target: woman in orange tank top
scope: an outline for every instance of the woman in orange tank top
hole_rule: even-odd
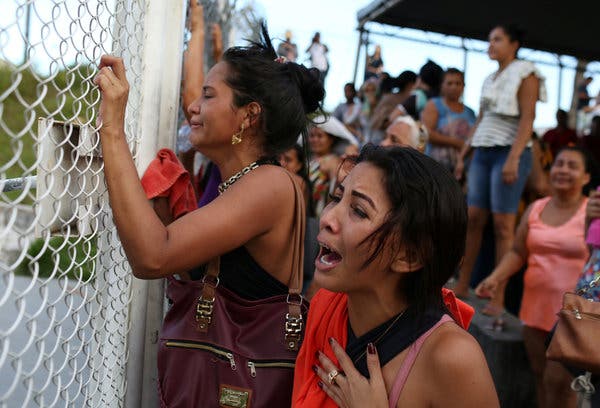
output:
[[[545,341],[556,320],[556,313],[561,309],[563,292],[573,291],[589,255],[584,236],[587,198],[582,193],[582,189],[590,180],[586,153],[578,147],[568,147],[559,152],[550,170],[551,196],[540,199],[531,204],[524,214],[518,227],[513,248],[503,258],[492,274],[477,287],[476,292],[479,296],[487,297],[493,295],[498,285],[516,273],[527,263],[524,279],[524,290],[519,317],[523,323],[523,338],[535,379],[538,407],[575,407],[576,395],[570,388],[570,373],[559,363],[545,359]]]
[[[312,299],[305,334],[294,372],[293,408],[416,407],[479,407],[494,408],[499,406],[492,378],[481,350],[475,339],[465,329],[473,313],[469,306],[458,301],[450,291],[442,291],[443,285],[456,270],[464,252],[467,219],[466,204],[459,184],[442,165],[411,148],[366,145],[361,152],[356,165],[334,190],[330,202],[322,212],[317,240],[321,248],[315,263],[314,283],[321,288]]]

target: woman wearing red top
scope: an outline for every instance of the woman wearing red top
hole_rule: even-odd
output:
[[[461,310],[451,292],[442,292],[442,287],[458,266],[464,252],[467,216],[462,192],[457,182],[440,164],[411,148],[393,147],[389,148],[367,145],[360,154],[356,165],[334,191],[330,202],[321,215],[318,239],[321,249],[316,261],[315,281],[322,289],[312,298],[304,341],[297,360],[294,383],[293,407],[498,407],[498,401],[490,373],[478,343],[461,327],[468,324],[473,310]]]

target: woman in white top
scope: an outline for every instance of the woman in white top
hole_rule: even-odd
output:
[[[311,45],[307,48],[306,52],[310,55],[311,64],[313,68],[317,68],[321,75],[321,80],[324,84],[324,81],[329,69],[329,65],[327,57],[328,47],[320,42],[320,33],[316,32],[312,40]]]
[[[498,70],[487,77],[482,86],[480,113],[471,142],[463,148],[457,162],[455,173],[457,177],[462,177],[464,155],[472,148],[474,152],[468,175],[468,228],[466,252],[455,291],[458,296],[467,296],[472,269],[479,252],[483,229],[491,211],[493,217],[496,255],[496,264],[512,246],[518,205],[532,162],[530,144],[537,100],[546,101],[544,79],[533,63],[517,59],[517,52],[522,43],[523,32],[512,25],[498,25],[490,31],[488,54],[490,58],[498,62]],[[504,301],[504,288],[500,288],[483,313],[497,315],[502,312]]]

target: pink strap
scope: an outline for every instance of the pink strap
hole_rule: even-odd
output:
[[[419,337],[416,341],[412,343],[409,349],[408,354],[405,358],[397,374],[389,396],[389,407],[394,408],[396,407],[402,390],[405,384],[409,374],[423,344],[428,337],[436,328],[445,323],[454,320],[445,313],[437,323],[426,332]]]

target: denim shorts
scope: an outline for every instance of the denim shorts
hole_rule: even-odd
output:
[[[468,179],[467,202],[469,206],[491,210],[492,213],[502,213],[513,214],[517,212],[520,199],[532,166],[532,156],[530,148],[526,148],[520,156],[517,180],[511,184],[504,183],[502,177],[502,169],[512,146],[495,146],[493,147],[476,147],[468,172]]]

